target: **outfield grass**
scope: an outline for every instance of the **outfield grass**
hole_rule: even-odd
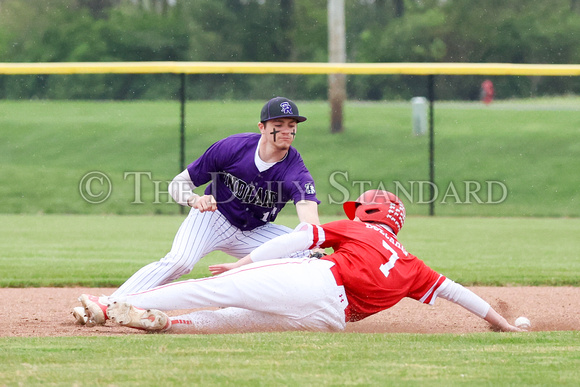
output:
[[[63,286],[79,285],[93,287],[118,286],[139,268],[164,256],[169,250],[175,234],[183,218],[179,216],[161,215],[151,216],[45,215],[0,215],[0,287]],[[580,248],[580,218],[562,219],[549,218],[433,217],[410,216],[398,238],[410,252],[418,256],[436,270],[466,285],[580,285],[580,261],[577,256]],[[202,260],[186,278],[209,276],[208,265],[234,259],[220,252],[214,252]],[[295,216],[281,216],[280,222],[291,228],[299,223]],[[323,216],[323,222],[339,218]]]
[[[514,386],[577,385],[580,374],[580,335],[576,332],[549,332],[517,334],[419,335],[399,334],[327,334],[301,332],[227,335],[133,335],[125,337],[65,338],[12,338],[0,340],[0,381],[7,385],[132,385],[155,386],[211,385],[262,386],[325,386],[329,385],[400,386],[453,386],[457,385]]]
[[[175,214],[178,210],[166,193],[167,182],[179,171],[178,151],[179,107],[178,102],[129,102],[1,101],[0,106],[0,181],[0,213]],[[440,215],[484,216],[529,216],[580,217],[580,192],[577,188],[580,165],[580,98],[570,97],[551,100],[499,101],[489,106],[478,103],[437,102],[435,111],[436,213]],[[409,214],[428,214],[428,190],[420,190],[418,182],[428,180],[428,138],[412,136],[410,102],[348,102],[345,107],[345,133],[329,135],[329,108],[325,102],[300,102],[300,109],[310,120],[300,125],[296,143],[317,182],[322,214],[339,214],[341,201],[358,196],[362,188],[381,187],[394,190],[398,187],[406,190]],[[256,123],[263,101],[189,102],[187,106],[187,163],[196,158],[212,143],[228,135],[245,131],[257,131]],[[79,193],[79,181],[89,171],[101,171],[112,180],[112,195],[102,204],[88,204]],[[489,181],[497,181],[506,186],[507,199],[497,204],[487,203],[500,200],[505,192],[495,190],[490,197],[487,190]],[[135,204],[134,172],[147,172],[138,193],[143,203]],[[473,190],[481,204],[466,191]],[[151,180],[160,181],[157,189]]]

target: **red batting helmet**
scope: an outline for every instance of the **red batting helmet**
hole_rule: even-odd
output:
[[[397,196],[390,192],[382,190],[370,190],[365,192],[355,201],[348,201],[343,204],[343,208],[348,218],[352,220],[357,217],[364,222],[378,222],[390,226],[394,233],[397,234],[403,226],[406,214],[405,208],[402,202]]]

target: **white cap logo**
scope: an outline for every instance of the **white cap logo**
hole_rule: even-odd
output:
[[[282,108],[282,113],[285,114],[291,115],[293,114],[292,107],[288,102],[283,102],[280,104],[281,110]]]

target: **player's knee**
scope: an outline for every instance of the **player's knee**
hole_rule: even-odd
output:
[[[188,274],[191,272],[194,266],[197,261],[192,260],[191,258],[173,254],[170,253],[164,258],[160,261],[160,265],[164,267],[166,271],[167,271],[180,276]]]

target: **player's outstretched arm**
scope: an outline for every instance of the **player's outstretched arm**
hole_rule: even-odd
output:
[[[263,244],[257,248],[248,255],[234,263],[228,263],[208,266],[210,271],[213,275],[220,274],[224,272],[251,263],[271,259],[276,259],[288,257],[294,252],[306,250],[312,243],[312,238],[311,233],[307,229],[296,231],[279,236]]]
[[[507,320],[498,313],[484,300],[470,290],[455,282],[447,278],[440,287],[438,296],[447,300],[455,303],[463,307],[491,324],[492,328],[497,331],[514,332],[519,332],[523,330],[508,323]]]
[[[253,262],[250,254],[236,262],[212,265],[209,266],[209,269],[212,275],[218,275],[230,270],[234,269]]]

